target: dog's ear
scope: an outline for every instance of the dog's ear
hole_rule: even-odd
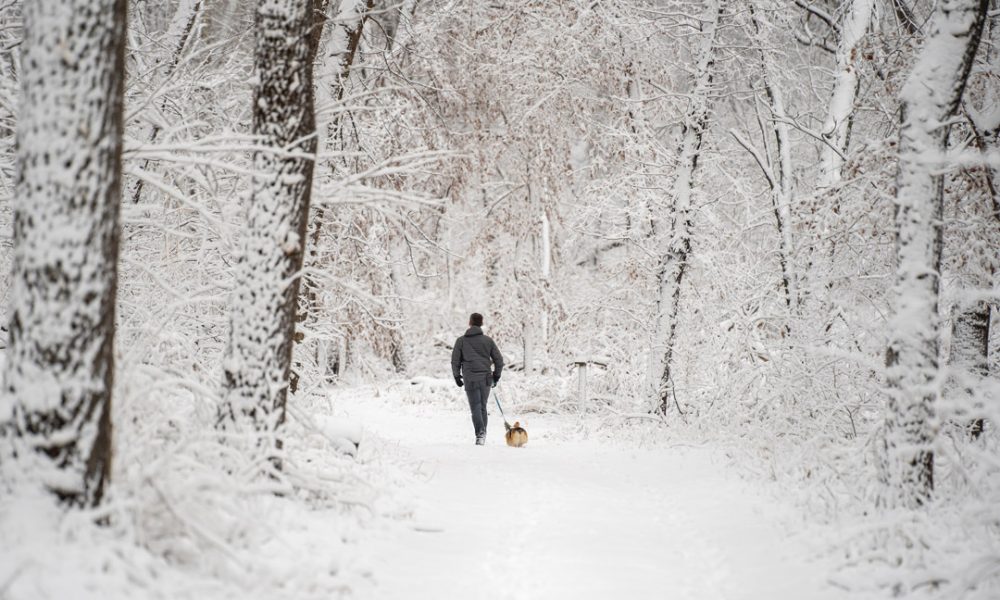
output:
[[[519,421],[516,421],[514,425],[514,428],[519,428],[520,426],[520,425]]]

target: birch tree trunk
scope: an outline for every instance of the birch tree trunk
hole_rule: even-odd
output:
[[[886,408],[882,463],[883,500],[887,505],[913,507],[923,504],[933,491],[933,443],[936,432],[934,421],[939,382],[939,323],[938,310],[942,239],[943,183],[941,156],[947,148],[950,121],[957,111],[979,42],[989,0],[954,0],[941,4],[932,17],[927,38],[901,94],[902,105],[895,210],[897,263],[889,328],[890,334],[886,356],[888,399]]]
[[[717,32],[725,4],[712,0],[709,4],[701,23],[701,44],[698,51],[694,86],[690,96],[690,104],[685,119],[677,170],[670,192],[673,203],[664,251],[658,260],[658,296],[650,378],[657,410],[664,415],[669,405],[668,393],[679,309],[681,285],[687,268],[691,244],[693,178],[698,166],[702,142],[708,126],[711,104],[711,90],[715,65],[715,52]],[[657,230],[662,219],[656,219],[653,224]]]
[[[115,314],[120,225],[123,78],[126,0],[35,0],[23,3],[24,31],[20,113],[17,128],[17,174],[14,201],[14,248],[10,314],[10,334],[0,415],[5,433],[11,436],[23,470],[67,503],[82,507],[100,502],[109,476],[112,454],[110,409],[113,389]]]
[[[822,133],[828,145],[822,148],[822,177],[821,186],[829,187],[840,182],[845,153],[848,147],[854,112],[854,105],[860,83],[858,68],[860,47],[869,29],[874,8],[874,0],[848,0],[841,28],[841,35],[836,57],[836,69],[833,89]]]
[[[314,45],[310,43],[314,16],[312,0],[260,0],[256,9],[255,86],[253,105],[253,131],[268,149],[256,151],[253,158],[255,174],[248,205],[241,251],[235,267],[235,283],[230,316],[230,332],[224,367],[226,392],[220,424],[249,425],[258,432],[274,432],[284,421],[300,279],[316,147],[312,73]]]

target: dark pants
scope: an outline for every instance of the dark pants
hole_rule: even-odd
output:
[[[465,381],[465,389],[468,399],[474,427],[477,438],[486,436],[488,415],[487,410],[487,405],[492,383],[490,379],[486,379],[479,381]]]

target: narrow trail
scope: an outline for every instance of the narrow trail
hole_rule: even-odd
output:
[[[366,429],[419,463],[431,475],[398,492],[414,499],[415,517],[371,544],[377,600],[479,600],[586,599],[825,600],[845,597],[842,593],[825,585],[826,567],[808,561],[804,543],[781,526],[780,510],[706,450],[692,449],[625,450],[591,442],[565,442],[555,433],[560,423],[538,415],[529,423],[530,443],[521,450],[504,446],[502,421],[492,413],[487,447],[474,447],[466,411],[434,409],[432,418],[426,407],[371,408],[360,402],[348,411],[364,421]]]

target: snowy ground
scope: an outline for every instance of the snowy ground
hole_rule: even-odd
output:
[[[400,403],[394,394],[382,399],[338,393],[334,401],[336,412],[363,421],[369,441],[391,451],[416,474],[395,491],[397,497],[412,500],[412,515],[361,544],[370,555],[376,599],[547,599],[570,598],[685,599],[822,600],[848,597],[826,583],[830,565],[809,558],[816,555],[807,535],[794,533],[794,511],[741,479],[718,452],[690,447],[628,450],[567,435],[573,419],[534,415],[527,426],[531,437],[528,447],[514,450],[503,445],[503,425],[493,408],[487,447],[474,447],[470,421],[457,389],[454,403],[429,406]]]
[[[428,380],[411,385],[341,387],[296,406],[287,447],[299,492],[278,495],[246,484],[207,460],[218,455],[216,445],[195,453],[215,437],[196,432],[167,445],[121,455],[116,495],[101,511],[112,516],[110,528],[95,525],[96,515],[85,511],[62,512],[36,496],[2,498],[0,505],[0,600],[165,598],[292,600],[343,598],[382,600],[606,599],[639,600],[860,600],[827,582],[834,570],[829,531],[818,530],[797,505],[778,498],[779,485],[743,477],[721,448],[680,443],[639,449],[626,439],[614,444],[585,436],[584,431],[607,430],[569,416],[531,415],[526,425],[531,437],[527,448],[513,449],[503,445],[503,424],[493,408],[488,446],[475,447],[464,395],[450,381]],[[341,458],[329,438],[356,435],[352,423],[363,424],[359,459]],[[143,446],[134,439],[121,448]]]

